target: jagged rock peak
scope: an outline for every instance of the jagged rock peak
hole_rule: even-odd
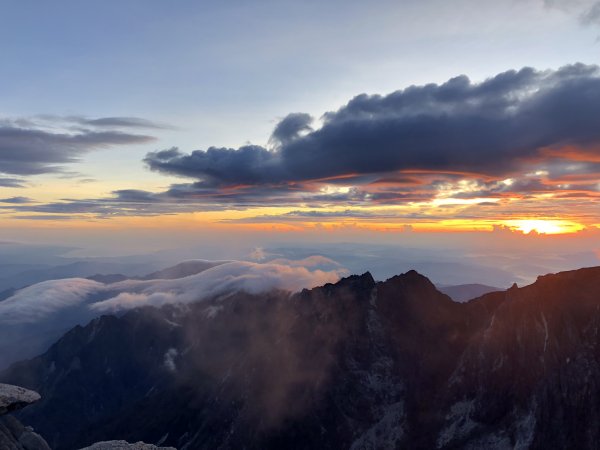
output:
[[[421,274],[415,270],[410,270],[405,273],[391,277],[385,282],[399,282],[413,284],[421,284],[429,286],[435,289],[435,285],[425,276]]]
[[[593,278],[600,276],[600,265],[595,267],[587,267],[573,270],[563,271],[556,273],[550,273],[543,275],[539,275],[536,280],[536,283],[547,283],[562,280],[569,280],[576,279],[580,280],[589,277]]]
[[[105,441],[96,443],[88,447],[84,448],[80,450],[177,450],[172,447],[159,447],[151,444],[147,444],[143,442],[129,443],[123,440],[115,440],[113,441]]]
[[[0,416],[22,408],[30,404],[37,402],[41,398],[38,393],[21,387],[7,384],[0,384]]]
[[[358,285],[368,287],[372,287],[375,285],[375,281],[371,273],[368,271],[361,275],[352,275],[341,279],[337,284],[340,285],[348,285],[346,284]]]

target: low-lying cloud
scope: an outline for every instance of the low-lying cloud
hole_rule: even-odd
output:
[[[109,299],[95,303],[90,306],[93,310],[100,312],[114,312],[147,305],[156,306],[175,303],[189,303],[241,291],[253,294],[274,290],[284,290],[293,292],[338,280],[344,271],[339,269],[330,271],[312,270],[300,265],[280,260],[279,263],[268,263],[236,262],[226,263],[185,278],[174,280],[163,280],[143,282],[127,281],[115,284],[112,288],[125,291]]]
[[[106,287],[102,284],[92,280],[77,278],[44,281],[19,290],[16,294],[0,303],[0,325],[27,323],[35,323],[61,310],[82,304],[90,294],[100,292]]]
[[[55,315],[61,311],[75,306],[86,305],[88,310],[98,313],[116,312],[143,306],[159,306],[176,303],[190,303],[226,294],[242,291],[252,294],[273,290],[297,291],[331,282],[335,282],[347,272],[333,261],[322,257],[310,257],[303,261],[279,260],[267,263],[259,263],[239,261],[225,263],[190,276],[169,280],[162,279],[152,280],[128,280],[107,285],[87,279],[77,278],[45,281],[20,290],[16,294],[0,303],[0,324],[34,323]],[[330,270],[320,270],[313,267],[324,264],[335,267]]]
[[[150,306],[157,307],[168,304],[186,304],[219,298],[238,292],[257,294],[273,290],[294,292],[337,280],[348,272],[328,259],[306,258],[309,267],[302,266],[300,262],[291,260],[260,264],[240,261],[228,262],[187,277],[175,279],[154,279],[146,280],[132,279],[110,284],[79,278],[45,281],[20,290],[11,297],[0,302],[0,369],[18,360],[36,355],[44,351],[69,329],[77,325],[82,325],[103,314],[118,313],[139,307]],[[330,270],[321,270],[314,267],[323,263],[335,267]],[[214,307],[208,314],[218,314],[218,307]]]

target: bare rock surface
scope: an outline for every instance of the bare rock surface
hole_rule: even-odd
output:
[[[0,450],[51,450],[47,442],[37,433],[31,430],[31,428],[23,426],[17,419],[10,415],[5,415],[0,418]]]
[[[36,392],[17,386],[6,384],[0,384],[0,416],[22,408],[40,400],[40,395]]]
[[[0,384],[0,450],[50,450],[49,446],[45,440],[31,428],[23,426],[16,418],[7,413],[15,411],[36,402],[40,400],[40,396],[37,392],[17,386],[6,384]]]
[[[49,446],[45,440],[37,432],[27,430],[19,436],[18,441],[22,446],[25,450],[51,450]]]

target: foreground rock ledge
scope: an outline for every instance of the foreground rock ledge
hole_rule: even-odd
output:
[[[116,440],[110,441],[99,442],[80,450],[177,450],[172,447],[158,447],[154,445],[141,442],[131,444],[125,441],[121,440]]]
[[[41,398],[38,393],[21,387],[5,384],[0,384],[0,416],[22,408],[36,402]]]

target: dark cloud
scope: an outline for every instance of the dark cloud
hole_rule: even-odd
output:
[[[600,141],[600,71],[598,67],[577,64],[554,71],[536,71],[530,68],[502,73],[481,83],[473,83],[465,76],[456,77],[441,85],[414,86],[385,96],[361,94],[337,111],[325,114],[322,128],[312,131],[308,128],[310,116],[295,114],[287,117],[275,128],[274,137],[280,144],[274,151],[254,144],[235,149],[212,147],[205,151],[199,150],[186,154],[175,148],[148,154],[145,161],[152,170],[197,179],[203,184],[217,187],[243,185],[270,185],[326,179],[349,175],[379,174],[407,170],[466,172],[498,177],[514,172],[526,161],[542,158],[542,150],[570,145],[596,152]]]
[[[600,1],[594,0],[544,0],[544,3],[547,7],[561,10],[576,15],[580,22],[584,25],[600,25]]]
[[[307,133],[312,131],[311,124],[313,120],[309,114],[303,113],[291,113],[277,124],[271,136],[271,141],[277,145],[284,145],[300,137],[301,133]]]
[[[80,155],[95,149],[118,145],[137,144],[152,141],[150,136],[134,135],[117,132],[85,132],[77,134],[59,134],[36,130],[1,127],[0,132],[0,171],[11,174],[28,175],[60,171],[60,164],[75,162]]]
[[[597,2],[591,6],[588,10],[584,12],[581,18],[584,24],[600,24],[600,2]]]
[[[54,214],[45,214],[41,215],[20,215],[12,216],[13,219],[27,220],[40,221],[55,221],[57,220],[62,221],[77,220],[88,219],[84,216],[78,215]]]
[[[600,134],[600,67],[576,64],[553,71],[537,71],[530,68],[502,73],[481,83],[474,83],[464,76],[456,77],[441,85],[414,86],[384,96],[360,94],[337,111],[324,114],[321,128],[312,129],[312,119],[308,114],[292,113],[276,124],[268,146],[246,145],[236,149],[215,147],[186,153],[174,148],[148,153],[144,161],[152,170],[189,179],[160,192],[126,189],[114,191],[110,197],[95,199],[65,199],[53,203],[12,205],[10,209],[21,214],[28,213],[96,217],[172,214],[189,212],[260,207],[266,205],[316,209],[344,205],[348,207],[401,205],[412,204],[416,208],[435,199],[446,208],[461,208],[466,204],[443,199],[479,199],[478,207],[492,205],[487,199],[494,198],[504,205],[507,198],[529,199],[538,194],[556,193],[574,198],[597,198],[598,188]],[[433,218],[419,209],[414,216],[396,216],[379,210],[373,218]],[[336,213],[331,217],[369,220],[372,215],[362,215],[349,209],[346,213]],[[291,213],[284,220],[308,219],[306,215]],[[102,123],[114,127],[121,118],[106,118]],[[97,132],[79,130],[79,136],[99,136]],[[328,219],[324,212],[315,211],[313,219]],[[52,135],[69,140],[74,135]],[[535,208],[535,204],[529,201],[527,208]],[[103,146],[114,142],[106,139]]]
[[[307,211],[291,211],[287,213],[270,215],[263,215],[246,218],[232,219],[223,219],[222,222],[227,223],[268,223],[277,222],[300,221],[324,221],[346,219],[375,219],[379,220],[386,219],[397,219],[402,216],[392,213],[383,213],[380,211],[373,212],[352,210],[336,211],[329,211],[309,210]]]
[[[269,150],[263,147],[254,145],[247,145],[236,149],[210,147],[205,151],[195,151],[188,155],[181,152],[176,148],[149,153],[144,160],[152,170],[175,175],[201,179],[204,183],[216,186],[227,185],[277,183],[287,181],[292,181],[285,171],[279,152]]]
[[[18,218],[29,218],[42,220],[46,217],[54,219],[63,215],[68,218],[82,219],[97,218],[104,218],[120,216],[148,216],[165,215],[199,210],[224,209],[220,206],[213,207],[207,206],[200,206],[192,201],[188,201],[184,198],[177,198],[171,197],[164,193],[154,193],[141,190],[127,189],[114,191],[111,197],[92,199],[64,199],[56,202],[32,205],[28,204],[16,204],[0,208],[9,209],[19,214],[28,213],[34,213],[42,215],[24,215],[14,216]]]
[[[146,201],[140,202],[135,202],[124,200],[118,197],[112,198],[82,200],[68,199],[58,202],[36,205],[16,205],[11,208],[19,213],[41,213],[45,215],[41,216],[26,216],[29,218],[42,218],[49,214],[52,218],[61,215],[68,215],[72,217],[85,218],[87,214],[95,217],[104,218],[118,216],[152,216],[160,214],[166,214],[178,212],[185,212],[184,208],[177,205],[166,204],[161,206],[155,206],[153,202]],[[18,216],[23,219],[25,216]]]
[[[344,221],[379,222],[383,220],[389,220],[395,222],[402,220],[410,220],[421,219],[434,220],[448,218],[442,215],[413,212],[398,213],[382,211],[369,211],[348,209],[341,211],[325,211],[321,210],[291,211],[287,213],[263,215],[242,218],[228,219],[220,220],[224,223],[275,223],[298,222],[320,222],[318,223]],[[462,214],[456,218],[463,218]]]
[[[138,117],[128,116],[117,116],[93,118],[80,115],[63,116],[50,114],[40,114],[35,116],[1,120],[5,123],[10,123],[23,128],[38,128],[44,125],[49,125],[52,127],[62,126],[68,128],[108,128],[112,129],[129,128],[156,129],[169,129],[174,128],[169,125]]]
[[[17,197],[12,197],[8,198],[0,199],[0,203],[19,204],[24,204],[31,203],[33,200],[27,197],[19,196],[15,196]]]
[[[24,186],[24,180],[15,178],[12,178],[0,177],[0,187],[19,188],[25,187]]]
[[[62,132],[50,129],[32,120],[22,119],[0,121],[0,173],[22,175],[31,175],[64,171],[63,165],[76,162],[81,155],[94,150],[115,146],[146,143],[155,139],[151,136],[127,133],[115,130],[105,130],[97,131],[81,129],[71,132]]]
[[[149,120],[136,117],[108,117],[93,119],[89,119],[75,116],[68,118],[76,122],[88,126],[114,128],[135,128],[158,129],[165,129],[170,127],[164,124],[157,123]]]
[[[115,197],[115,202],[123,202],[146,203],[153,203],[160,202],[160,198],[156,194],[146,191],[142,190],[130,189],[125,189],[121,190],[112,191]]]

